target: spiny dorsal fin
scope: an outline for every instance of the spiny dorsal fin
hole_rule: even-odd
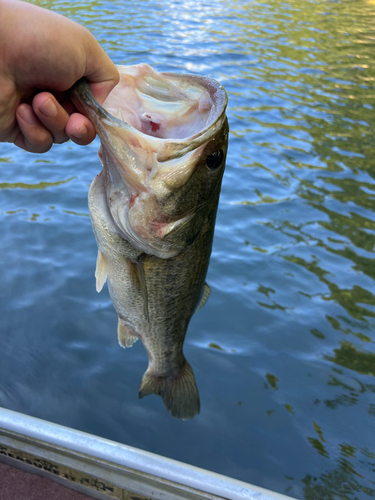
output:
[[[106,260],[104,256],[100,250],[99,249],[96,264],[95,276],[96,280],[96,291],[99,293],[102,289],[104,285],[107,280],[108,272],[108,265]]]
[[[199,310],[205,305],[211,293],[211,290],[207,283],[205,283],[203,287],[201,298],[196,310],[198,311]]]

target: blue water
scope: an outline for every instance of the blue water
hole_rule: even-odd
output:
[[[365,500],[375,497],[375,289],[374,285],[375,205],[375,0],[303,1],[299,0],[165,1],[83,1],[71,3],[56,0],[34,2],[63,14],[87,26],[116,64],[149,63],[159,70],[200,73],[217,79],[225,86],[229,97],[230,144],[217,221],[213,252],[207,280],[212,289],[210,300],[192,319],[185,344],[186,355],[194,369],[203,405],[199,417],[182,423],[168,415],[160,398],[151,396],[138,401],[138,388],[148,357],[140,342],[126,352],[118,346],[116,331],[117,319],[106,288],[98,295],[95,290],[94,272],[97,249],[88,216],[87,195],[89,184],[100,169],[97,141],[84,149],[71,143],[55,146],[45,155],[32,155],[7,144],[0,144],[0,268],[0,405],[199,466],[305,500]]]

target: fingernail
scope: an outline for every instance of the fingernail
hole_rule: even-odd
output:
[[[17,110],[17,115],[29,125],[34,125],[38,122],[32,110],[26,105],[20,105]]]
[[[56,116],[57,112],[57,108],[54,102],[49,98],[39,109],[42,114],[49,118],[52,118]]]
[[[80,139],[84,137],[87,133],[87,127],[84,125],[76,131],[73,135],[74,138]]]

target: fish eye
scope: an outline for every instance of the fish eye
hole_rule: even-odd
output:
[[[223,161],[224,157],[223,151],[220,149],[209,155],[206,159],[206,166],[211,170],[215,170],[220,167]]]

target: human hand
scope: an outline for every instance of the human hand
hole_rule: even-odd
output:
[[[92,35],[86,28],[54,12],[17,0],[0,0],[0,142],[10,142],[30,152],[41,153],[48,151],[54,143],[62,143],[70,139],[81,145],[86,145],[94,139],[96,134],[93,125],[86,117],[79,113],[70,99],[68,89],[83,76],[86,77],[97,100],[102,103],[119,79],[118,71]]]

